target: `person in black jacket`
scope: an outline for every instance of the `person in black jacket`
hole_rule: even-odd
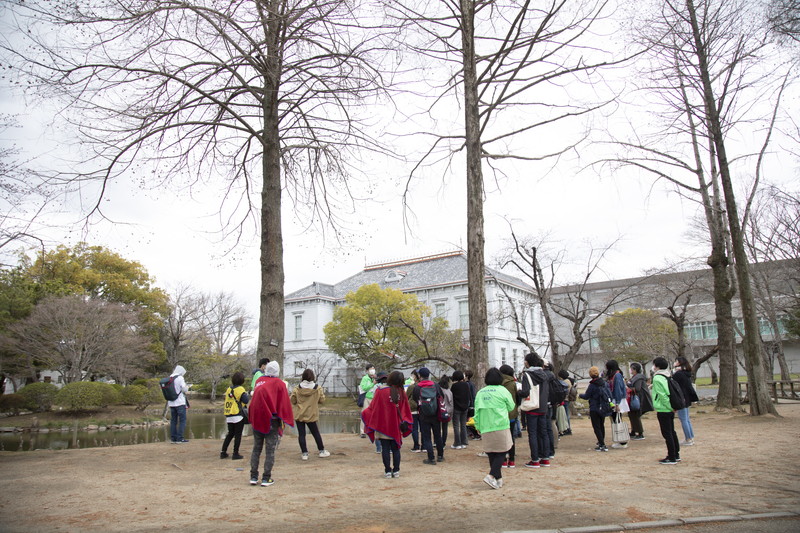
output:
[[[641,420],[641,416],[645,413],[653,411],[653,405],[652,398],[646,378],[642,371],[642,367],[640,363],[635,362],[630,364],[630,373],[631,377],[626,386],[631,390],[631,402],[629,416],[631,423],[631,440],[644,440],[643,427]],[[638,408],[633,407],[638,404]]]
[[[690,446],[694,445],[694,434],[693,429],[689,415],[689,408],[692,402],[699,401],[692,383],[691,365],[687,359],[681,356],[677,358],[674,364],[674,368],[673,379],[678,383],[681,388],[686,404],[684,408],[677,411],[678,417],[681,423],[685,439],[681,444],[683,446]]]
[[[466,425],[468,412],[472,399],[471,389],[468,383],[465,379],[464,373],[460,370],[456,370],[452,376],[453,383],[450,389],[453,395],[453,421],[454,442],[451,449],[463,449],[468,446]]]
[[[597,440],[597,444],[594,450],[601,452],[609,452],[605,444],[605,428],[604,421],[606,416],[603,412],[603,404],[609,400],[609,397],[604,379],[600,377],[599,367],[593,366],[589,370],[589,375],[591,380],[585,392],[579,395],[581,399],[589,400],[589,410],[591,423]]]
[[[551,423],[548,418],[549,382],[548,376],[543,369],[543,361],[536,353],[530,353],[525,356],[525,368],[521,377],[521,389],[518,396],[522,401],[520,408],[521,416],[525,417],[531,455],[531,459],[524,466],[530,468],[538,468],[542,466],[550,466],[549,456],[550,452],[550,443],[547,435],[547,426]],[[526,400],[538,385],[538,400],[535,393],[531,399],[536,407],[526,406]]]

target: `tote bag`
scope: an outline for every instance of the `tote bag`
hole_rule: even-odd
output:
[[[523,399],[520,405],[520,410],[525,411],[529,411],[539,409],[539,385],[533,385],[532,381],[528,373],[526,371],[524,374],[525,378],[528,382],[530,389],[529,395],[527,398]]]
[[[621,413],[617,412],[612,416],[612,440],[616,443],[627,443],[630,439],[629,429],[627,423],[622,418]]]

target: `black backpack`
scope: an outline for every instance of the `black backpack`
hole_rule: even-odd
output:
[[[418,407],[420,415],[423,415],[427,417],[433,417],[437,416],[439,409],[439,403],[437,397],[437,389],[436,385],[428,387],[418,387],[419,391]]]
[[[686,404],[684,396],[680,386],[671,376],[666,376],[668,385],[670,405],[672,409],[676,411],[685,408]]]
[[[172,401],[177,400],[179,395],[175,387],[175,376],[170,376],[168,377],[162,378],[159,382],[162,393],[164,397],[167,401]]]
[[[604,417],[609,416],[613,413],[613,400],[610,394],[610,392],[604,381],[602,384],[598,386],[600,390],[601,400],[599,408],[599,414]]]
[[[549,403],[554,407],[562,404],[566,399],[569,392],[569,386],[561,383],[561,381],[554,377],[549,383],[548,398]]]

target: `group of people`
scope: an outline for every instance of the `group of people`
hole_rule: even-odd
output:
[[[535,353],[528,353],[524,360],[524,369],[517,379],[509,365],[489,369],[484,377],[485,387],[476,392],[470,371],[457,371],[434,382],[429,369],[424,367],[412,372],[407,380],[401,371],[378,372],[369,364],[359,386],[364,395],[364,406],[361,413],[362,435],[376,443],[376,452],[381,453],[385,478],[400,477],[401,449],[404,437],[413,436],[412,452],[427,452],[423,464],[432,466],[443,461],[450,422],[453,426],[453,450],[468,447],[468,423],[473,425],[489,463],[489,472],[483,481],[495,490],[503,486],[502,468],[514,468],[516,457],[515,436],[521,434],[520,425],[527,431],[530,459],[523,466],[530,468],[548,467],[554,457],[558,437],[571,434],[568,405],[576,399],[577,387],[564,370],[555,375],[550,364]],[[645,439],[641,418],[644,413],[655,411],[668,452],[660,464],[675,464],[681,461],[680,447],[695,444],[688,406],[698,399],[691,381],[691,365],[683,356],[676,359],[672,375],[666,358],[658,357],[652,361],[652,392],[640,363],[630,364],[630,378],[626,381],[616,360],[607,360],[603,376],[597,367],[590,367],[590,383],[581,398],[589,401],[589,413],[596,440],[595,451],[606,452],[605,419],[612,418],[612,424],[621,424],[621,414],[628,413],[631,431],[620,438],[617,430],[612,448],[627,448],[629,440]],[[329,457],[318,427],[319,407],[325,400],[324,389],[316,383],[313,370],[305,368],[300,382],[289,394],[286,382],[280,379],[278,362],[262,359],[251,381],[251,392],[245,390],[243,373],[236,371],[225,394],[224,412],[228,429],[220,453],[221,460],[228,458],[228,447],[233,443],[232,460],[245,458],[239,453],[244,424],[251,423],[254,437],[250,463],[250,484],[273,485],[272,472],[276,450],[285,425],[297,428],[302,461],[308,459],[306,432],[311,432],[320,457]],[[186,370],[178,365],[173,373],[179,398],[171,403],[171,442],[183,442],[187,387],[183,378]],[[679,387],[685,400],[684,407],[676,410],[670,400],[670,378]],[[674,421],[676,411],[683,429],[684,441],[678,442]],[[264,460],[260,478],[258,473],[263,450]]]

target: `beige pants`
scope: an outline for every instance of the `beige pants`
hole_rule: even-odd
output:
[[[362,413],[370,404],[372,400],[371,398],[365,398],[364,403],[364,405],[362,409]],[[363,435],[365,432],[365,427],[363,421],[363,419],[361,419],[360,424],[360,433]]]

